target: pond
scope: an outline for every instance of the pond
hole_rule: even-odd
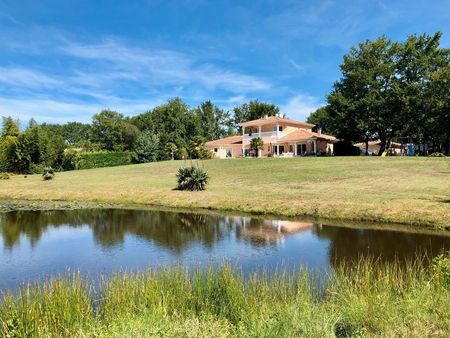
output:
[[[246,273],[256,270],[297,269],[301,266],[318,271],[326,271],[344,260],[351,262],[366,257],[373,257],[388,262],[396,260],[403,261],[426,256],[424,263],[444,250],[450,250],[450,234],[441,232],[421,231],[409,232],[402,229],[380,229],[373,224],[360,226],[317,223],[296,219],[276,220],[253,216],[238,216],[154,210],[99,209],[62,211],[19,211],[0,214],[0,288],[15,288],[22,283],[51,277],[69,271],[78,271],[93,278],[119,271],[138,271],[149,267],[158,268],[177,265],[197,267],[214,265],[227,262],[242,269]]]

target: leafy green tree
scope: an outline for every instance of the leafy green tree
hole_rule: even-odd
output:
[[[367,144],[369,140],[380,139],[381,143],[380,155],[393,138],[400,137],[423,143],[433,139],[437,129],[435,124],[437,112],[435,108],[438,103],[438,96],[432,91],[439,92],[439,86],[432,86],[434,74],[443,68],[448,67],[450,61],[448,49],[440,48],[440,32],[433,35],[412,35],[403,42],[393,42],[384,36],[373,41],[368,40],[351,49],[341,66],[342,78],[334,84],[332,93],[328,96],[328,105],[312,114],[309,121],[319,125],[340,138],[352,141],[363,141]]]
[[[159,158],[165,160],[172,158],[170,154],[167,150],[167,144],[172,143],[176,145],[178,149],[182,147],[187,148],[189,144],[190,139],[195,136],[198,131],[196,120],[194,115],[190,108],[179,98],[175,98],[162,105],[155,107],[153,110],[142,115],[139,119],[143,125],[144,130],[150,130],[159,137],[160,141]]]
[[[111,151],[116,151],[131,150],[134,142],[140,132],[138,128],[125,120],[122,114],[109,110],[105,110],[93,116],[92,129],[91,128],[92,142],[100,144],[103,149]]]
[[[320,107],[315,111],[311,113],[307,119],[307,123],[313,124],[318,128],[325,132],[330,132],[332,129],[328,108],[328,106],[323,106],[321,107]]]
[[[254,152],[256,157],[260,157],[259,152],[264,147],[264,143],[261,137],[256,137],[250,140],[250,150],[251,148]]]
[[[1,148],[0,149],[1,153],[1,157],[0,161],[1,171],[19,173],[20,171],[22,156],[20,149],[20,145],[17,136],[6,135],[6,136],[2,138]]]
[[[137,138],[135,142],[133,151],[132,155],[134,161],[138,163],[151,162],[158,160],[159,142],[159,138],[155,135],[149,131],[143,131]]]
[[[240,106],[233,108],[233,126],[235,130],[240,130],[239,123],[264,117],[266,115],[270,116],[274,116],[279,113],[279,109],[276,105],[268,103],[260,102],[256,100],[245,103]]]
[[[1,137],[12,136],[18,137],[19,133],[20,133],[19,122],[11,117],[3,117],[3,121],[2,128]]]
[[[90,141],[91,131],[91,125],[78,122],[69,122],[62,126],[61,134],[65,141],[70,145],[75,146],[79,146],[81,143]]]
[[[396,72],[395,77],[397,80],[395,91],[398,102],[396,115],[399,119],[398,135],[409,138],[416,142],[424,143],[434,139],[437,131],[437,126],[433,124],[436,105],[440,103],[433,99],[443,94],[437,86],[432,85],[433,79],[440,76],[433,74],[449,66],[450,60],[450,50],[445,48],[440,47],[441,32],[438,32],[433,35],[424,34],[420,35],[412,35],[407,38],[405,42],[399,44],[399,48],[396,63]]]
[[[204,137],[200,136],[196,136],[190,141],[189,150],[189,151],[191,158],[196,159],[204,159],[208,158],[208,151],[205,145],[206,141]]]
[[[20,170],[20,166],[22,157],[20,150],[20,146],[18,138],[20,131],[19,126],[19,122],[10,117],[4,117],[0,137],[0,171],[11,172],[17,172]]]
[[[22,157],[20,172],[32,172],[32,167],[39,166],[44,166],[58,168],[63,164],[63,156],[66,144],[63,138],[52,125],[44,125],[30,124],[28,128],[18,136]]]
[[[195,116],[198,121],[200,131],[200,135],[204,137],[207,140],[211,140],[218,139],[228,134],[228,127],[230,123],[230,119],[229,114],[216,106],[212,102],[208,100],[200,104],[194,111]]]
[[[433,73],[430,88],[431,115],[425,124],[433,133],[430,137],[433,145],[434,151],[438,151],[450,155],[450,77],[450,64],[449,66],[444,67]]]

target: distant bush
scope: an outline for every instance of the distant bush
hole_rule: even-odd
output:
[[[51,180],[55,177],[55,173],[53,168],[49,167],[44,168],[42,175],[44,181],[45,180]]]
[[[0,174],[0,180],[5,180],[10,179],[10,175],[7,173],[3,173],[5,172],[1,173]]]
[[[200,168],[193,166],[189,167],[180,167],[177,176],[177,180],[178,184],[177,189],[180,190],[201,191],[205,189],[209,179],[207,172]]]
[[[75,162],[74,169],[89,169],[96,168],[117,166],[130,164],[132,160],[130,152],[118,152],[99,151],[97,152],[84,152],[78,153],[75,157]]]
[[[29,169],[28,173],[33,174],[42,174],[47,166],[43,164],[31,164],[29,168]]]

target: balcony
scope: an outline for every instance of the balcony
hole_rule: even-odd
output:
[[[258,137],[265,138],[275,138],[277,137],[277,133],[276,131],[273,131],[269,132],[262,132],[259,134],[258,132],[250,134],[252,135],[250,136],[247,132],[244,136],[244,141],[249,141],[254,138]],[[282,137],[286,135],[284,133],[280,131],[278,134],[278,137]]]

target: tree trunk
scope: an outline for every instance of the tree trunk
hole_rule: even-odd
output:
[[[368,155],[369,140],[366,140],[365,143],[365,147],[366,151],[365,149],[365,155],[368,156],[369,154]]]
[[[385,136],[381,136],[380,139],[380,149],[378,155],[379,156],[381,156],[386,149],[386,138]]]

